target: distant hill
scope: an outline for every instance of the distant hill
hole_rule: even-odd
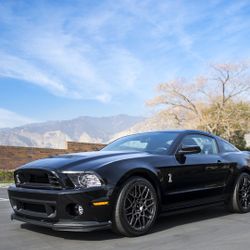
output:
[[[156,114],[153,116],[145,119],[137,123],[129,128],[119,132],[115,134],[112,138],[112,140],[116,139],[123,136],[136,133],[149,131],[160,130],[177,129],[181,129],[181,128],[173,119],[169,119],[168,113],[161,112],[161,113]]]
[[[65,142],[68,141],[106,143],[113,138],[115,134],[128,129],[136,124],[145,120],[145,117],[140,117],[125,115],[116,115],[118,116],[100,117],[83,116],[72,120],[52,121],[25,125],[20,127],[0,129],[0,145],[25,146],[56,148],[65,148]]]
[[[66,148],[66,141],[101,143],[107,143],[110,141],[125,135],[141,132],[155,130],[163,130],[181,128],[171,119],[169,119],[168,114],[160,113],[162,114],[155,115],[149,118],[125,115],[120,115],[104,117],[99,117],[83,116],[71,120],[53,121],[25,125],[20,127],[0,129],[0,145],[21,146],[53,148]],[[246,135],[247,146],[250,147],[250,134]]]

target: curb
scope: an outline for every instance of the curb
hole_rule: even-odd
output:
[[[5,188],[9,187],[12,183],[0,183],[0,188]]]

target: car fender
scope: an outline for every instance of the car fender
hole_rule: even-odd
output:
[[[112,193],[110,199],[114,202],[116,201],[118,194],[126,180],[127,180],[133,176],[139,176],[145,178],[150,181],[155,188],[156,190],[159,201],[161,202],[162,195],[162,191],[161,184],[160,180],[164,180],[162,179],[160,171],[153,167],[148,164],[144,163],[138,164],[139,163],[134,163],[128,164],[127,162],[124,164],[115,165],[111,167],[109,167],[109,171],[113,173],[114,174],[115,173],[116,178],[112,179],[113,185],[112,183],[113,187]]]

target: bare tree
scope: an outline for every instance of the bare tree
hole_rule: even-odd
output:
[[[178,79],[157,85],[157,90],[159,94],[153,99],[148,101],[148,104],[152,106],[161,106],[168,111],[172,118],[176,120],[178,124],[183,127],[201,128],[208,131],[222,135],[228,139],[232,134],[232,130],[239,129],[249,130],[249,119],[250,83],[249,67],[244,64],[215,64],[210,66],[210,72],[205,76],[196,77],[191,83],[183,79]],[[238,119],[238,123],[243,125],[237,127],[233,121],[233,119]],[[241,103],[243,101],[246,103]]]
[[[249,68],[244,64],[217,64],[215,65],[211,65],[212,69],[213,69],[215,74],[214,78],[212,78],[219,87],[220,89],[221,95],[220,93],[221,99],[221,106],[223,106],[229,101],[238,96],[245,95],[245,94],[249,95],[250,93],[250,87]]]

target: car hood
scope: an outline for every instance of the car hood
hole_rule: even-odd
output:
[[[79,153],[60,155],[34,161],[24,165],[19,169],[45,169],[55,171],[77,171],[94,170],[108,164],[119,161],[127,159],[140,158],[146,158],[152,156],[151,154],[144,152],[138,152],[104,151],[98,151],[94,152],[89,152]]]

